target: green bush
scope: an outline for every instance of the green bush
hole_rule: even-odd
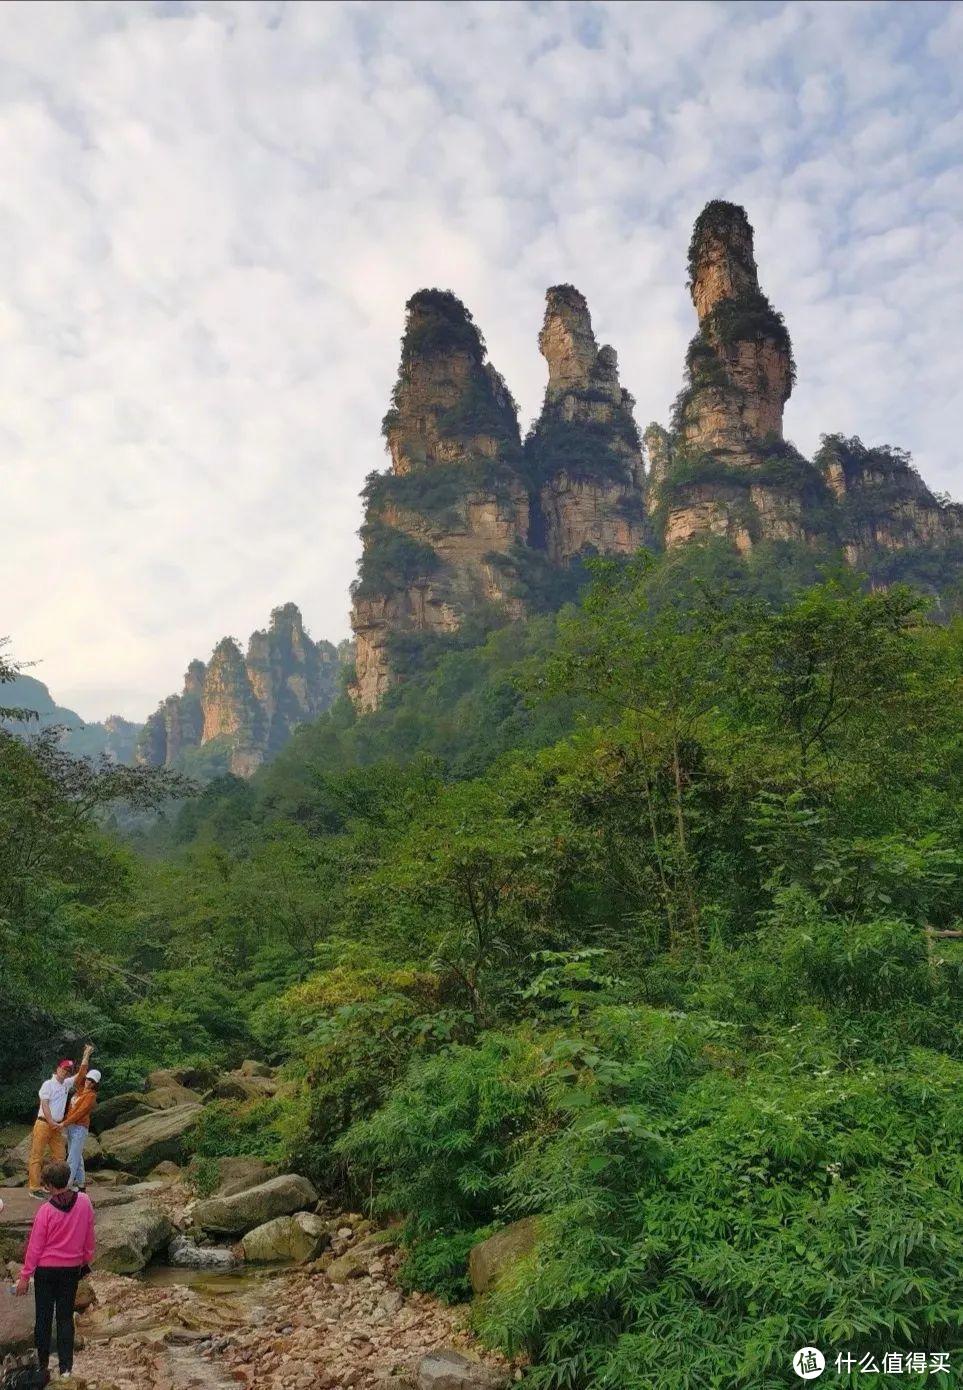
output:
[[[527,1131],[544,1103],[538,1064],[541,1049],[527,1038],[490,1034],[475,1048],[458,1045],[428,1060],[414,1061],[404,1081],[375,1115],[354,1125],[335,1145],[360,1186],[375,1183],[375,1210],[404,1213],[416,1238],[484,1227],[505,1211],[509,1196],[508,1171],[514,1142]]]
[[[376,519],[369,519],[361,529],[364,548],[359,567],[359,577],[352,587],[354,597],[369,597],[390,594],[427,579],[436,571],[440,563],[439,557],[432,547]]]
[[[398,1274],[399,1285],[404,1289],[430,1292],[445,1303],[455,1303],[467,1300],[473,1295],[468,1274],[468,1258],[472,1247],[492,1233],[492,1227],[482,1227],[476,1230],[429,1236],[415,1242],[408,1250]]]
[[[283,1126],[284,1102],[276,1097],[245,1102],[229,1101],[216,1101],[204,1106],[185,1138],[185,1147],[197,1160],[245,1155],[258,1157],[273,1163],[280,1163],[285,1155],[286,1134]]]

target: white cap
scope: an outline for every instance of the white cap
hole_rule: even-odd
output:
[[[98,1069],[92,1068],[87,1073],[87,1080],[96,1083],[94,1084],[101,1082],[102,1074]]]

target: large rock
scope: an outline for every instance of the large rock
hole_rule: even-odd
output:
[[[200,1245],[182,1232],[177,1232],[168,1247],[167,1258],[169,1265],[176,1267],[227,1271],[236,1268],[238,1261],[232,1251],[226,1248]]]
[[[5,1281],[0,1286],[0,1357],[29,1348],[33,1343],[35,1307],[32,1285],[29,1293],[25,1296],[15,1296],[10,1284]]]
[[[248,1232],[241,1241],[245,1260],[258,1263],[289,1261],[304,1262],[315,1258],[330,1241],[327,1225],[320,1217],[308,1212],[299,1212],[293,1215],[278,1217]]]
[[[314,1206],[318,1199],[315,1189],[307,1179],[297,1175],[282,1175],[261,1184],[226,1197],[216,1197],[197,1203],[193,1215],[194,1223],[205,1231],[218,1234],[237,1235],[247,1232],[278,1216],[283,1216]]]
[[[472,1248],[469,1257],[469,1275],[475,1293],[485,1293],[495,1286],[518,1262],[532,1251],[537,1241],[539,1222],[538,1217],[529,1217],[513,1223]]]
[[[180,1086],[197,1091],[201,1091],[213,1084],[217,1077],[218,1073],[216,1068],[207,1066],[185,1066],[154,1070],[146,1078],[147,1091],[162,1089],[172,1086]]]
[[[177,1084],[171,1084],[147,1091],[142,1098],[144,1106],[151,1110],[164,1110],[171,1109],[184,1104],[200,1104],[202,1095],[198,1092]]]
[[[358,1242],[328,1264],[324,1272],[330,1281],[337,1284],[363,1277],[368,1274],[371,1263],[394,1248],[396,1243],[392,1238],[386,1238],[385,1233],[373,1233]]]
[[[444,1349],[433,1352],[421,1359],[415,1370],[416,1390],[503,1390],[509,1383],[508,1376],[480,1362],[472,1360],[455,1350]]]
[[[137,1201],[105,1210],[99,1207],[96,1218],[96,1234],[97,1248],[94,1264],[98,1270],[121,1274],[133,1274],[143,1269],[157,1251],[168,1245],[173,1229],[169,1219],[163,1210],[149,1201]]]
[[[261,1158],[243,1156],[217,1158],[218,1181],[213,1195],[227,1197],[265,1183],[278,1175],[277,1166],[269,1164]]]
[[[21,1141],[6,1150],[3,1156],[3,1169],[6,1173],[18,1174],[23,1172],[27,1169],[31,1144],[31,1135],[29,1132]]]
[[[97,1103],[91,1117],[91,1128],[98,1134],[117,1125],[147,1113],[149,1108],[144,1105],[144,1096],[142,1092],[126,1092]]]
[[[179,1161],[183,1155],[183,1137],[201,1112],[201,1105],[194,1103],[177,1106],[172,1109],[152,1111],[109,1130],[103,1136],[102,1145],[106,1161],[137,1172],[146,1172],[163,1160]]]
[[[216,1100],[234,1100],[243,1102],[273,1097],[277,1093],[278,1083],[270,1077],[247,1075],[237,1072],[232,1072],[219,1079],[212,1088],[204,1097],[205,1102]]]
[[[275,1075],[273,1069],[267,1064],[258,1060],[247,1059],[242,1064],[240,1068],[241,1075],[246,1077],[265,1078],[271,1078]]]

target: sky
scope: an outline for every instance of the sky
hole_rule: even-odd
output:
[[[345,637],[364,476],[386,464],[379,428],[395,375],[405,300],[421,286],[450,288],[468,304],[520,406],[523,430],[540,407],[546,372],[536,346],[547,285],[572,281],[586,294],[599,340],[614,345],[641,424],[666,419],[696,320],[684,284],[690,224],[710,197],[743,203],[754,226],[762,287],[788,320],[799,374],[785,433],[807,454],[825,431],[908,448],[931,486],[963,495],[960,410],[963,367],[963,4],[554,3],[35,3],[0,7],[0,634],[60,701],[93,720],[114,712],[141,720],[226,633],[245,640],[278,603],[297,602],[314,637]]]

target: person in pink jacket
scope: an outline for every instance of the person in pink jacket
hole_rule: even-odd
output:
[[[70,1189],[70,1170],[65,1162],[51,1162],[43,1168],[41,1180],[50,1198],[37,1212],[33,1222],[21,1274],[16,1287],[17,1294],[26,1295],[33,1276],[36,1308],[35,1341],[40,1372],[46,1373],[49,1363],[53,1317],[56,1310],[58,1358],[61,1378],[69,1378],[72,1370],[74,1345],[74,1312],[78,1283],[94,1256],[95,1245],[93,1208],[87,1196]]]

